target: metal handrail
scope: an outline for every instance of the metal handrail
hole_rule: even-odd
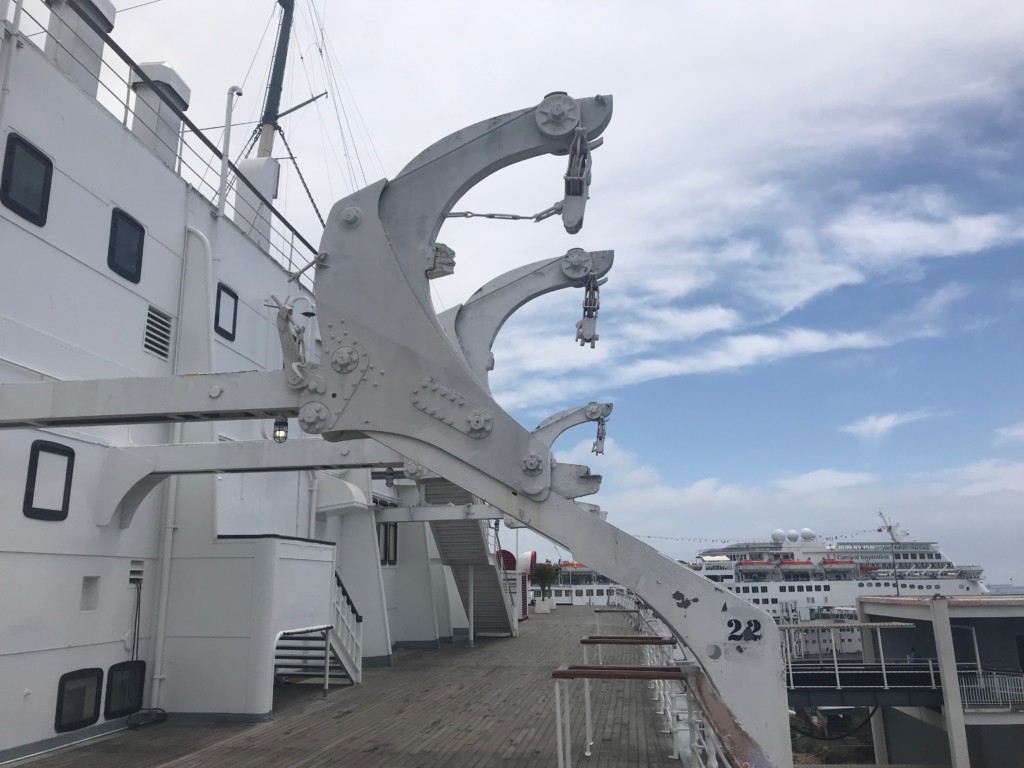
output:
[[[303,263],[314,264],[317,250],[252,183],[229,159],[227,166],[253,194],[261,208],[237,194],[231,208],[247,220],[261,220],[269,224],[273,236],[262,242],[272,257],[293,274],[300,273]],[[216,167],[185,139],[185,132],[181,132],[175,146],[171,146],[155,132],[152,138],[176,157],[179,173],[187,169],[191,179],[185,178],[199,193],[212,200],[219,196],[219,189],[205,178],[210,173],[219,179],[220,169]],[[132,88],[128,78],[119,71],[104,57],[100,64],[100,73],[96,77],[96,82],[123,110],[122,123],[127,126],[129,114],[134,113],[130,105]],[[154,83],[131,57],[91,18],[85,15],[79,16],[103,42],[107,49],[144,83],[152,87]],[[186,125],[189,132],[194,133],[217,161],[224,160],[221,151],[184,113],[161,89],[153,87],[154,95]],[[88,69],[69,47],[66,42],[51,36],[47,25],[27,9],[22,9],[23,17],[39,28],[34,32],[19,34],[19,39],[32,44],[31,38],[39,34],[45,35],[68,57],[84,69]],[[314,256],[310,259],[295,258],[294,250],[296,240]],[[312,291],[314,281],[307,274],[302,282]],[[122,96],[113,89],[119,86],[127,92]],[[83,39],[72,30],[65,27],[68,34]],[[114,84],[107,82],[105,73],[114,78]],[[274,218],[282,225],[284,230],[275,227]],[[248,214],[240,212],[243,205],[248,210]],[[110,111],[112,106],[101,102]]]

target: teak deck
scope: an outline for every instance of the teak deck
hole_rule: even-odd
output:
[[[534,615],[521,625],[519,638],[478,638],[476,648],[468,648],[464,637],[436,651],[399,651],[391,668],[364,670],[364,683],[356,687],[335,686],[322,701],[318,681],[277,687],[273,722],[252,725],[181,725],[170,722],[120,734],[31,760],[31,765],[76,768],[189,768],[215,766],[247,768],[345,766],[364,768],[515,768],[556,765],[553,671],[561,665],[583,663],[579,637],[593,633],[596,619],[593,608],[561,606],[551,613]],[[573,764],[590,768],[676,768],[668,735],[659,733],[665,721],[655,715],[646,682],[630,680],[591,681],[594,731],[593,756],[583,757],[584,717],[582,682],[572,684]],[[603,651],[606,664],[642,664],[641,647],[607,646]],[[628,632],[625,617],[603,617],[601,631]]]

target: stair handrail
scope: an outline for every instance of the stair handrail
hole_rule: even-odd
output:
[[[342,594],[345,598],[346,602],[354,615],[356,623],[362,623],[363,618],[355,606],[353,601],[342,580],[339,572],[336,568],[334,572],[336,586],[337,585],[341,590]]]

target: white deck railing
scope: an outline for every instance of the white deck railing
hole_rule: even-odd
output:
[[[694,670],[692,664],[685,664],[689,671],[688,681],[656,680],[651,683],[652,698],[657,704],[655,715],[663,719],[662,733],[671,735],[673,746],[672,759],[680,759],[683,765],[695,768],[721,768],[741,764],[736,758],[728,753],[717,733],[712,718],[707,711],[705,698],[711,686],[697,686],[702,673]],[[636,613],[628,614],[632,628],[640,635],[666,635],[671,634],[663,623],[652,615],[630,592],[616,587],[609,598],[609,605],[622,608],[635,609]],[[685,646],[644,646],[645,663],[656,666],[680,664],[687,661]]]
[[[1024,673],[996,672],[985,671],[973,672],[960,672],[958,676],[962,701],[965,710],[984,709],[1024,710]]]

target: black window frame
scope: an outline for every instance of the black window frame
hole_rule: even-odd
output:
[[[22,218],[40,227],[44,226],[47,220],[54,164],[51,158],[18,134],[12,132],[8,135],[0,181],[0,203]],[[12,197],[10,187],[14,170],[14,162],[15,152],[20,150],[26,152],[45,166],[43,185],[42,209],[38,212],[28,208]]]
[[[380,564],[383,566],[394,566],[397,564],[398,542],[398,522],[378,522],[377,527],[378,545],[380,557]]]
[[[101,711],[100,704],[103,691],[103,679],[104,671],[100,668],[84,668],[66,673],[59,678],[54,724],[55,730],[60,733],[76,730],[95,724],[99,719]],[[95,697],[93,705],[94,717],[66,723],[62,723],[61,717],[66,689],[66,683],[85,679],[96,678]]]
[[[214,329],[216,333],[229,341],[235,341],[237,330],[237,321],[239,298],[237,293],[228,286],[221,282],[218,282],[214,316]],[[225,328],[220,325],[220,312],[222,297],[225,294],[233,299],[233,309],[231,325],[230,329]]]
[[[139,284],[141,277],[146,229],[141,223],[122,209],[115,207],[112,212],[107,259],[108,266],[112,271],[130,282]],[[135,270],[130,270],[121,265],[116,259],[117,232],[120,225],[125,225],[135,228],[141,233],[140,246],[137,256],[137,266]]]
[[[23,503],[23,513],[25,517],[46,521],[62,521],[68,517],[75,458],[74,449],[69,446],[45,440],[35,440],[31,445],[25,492]],[[54,454],[66,457],[67,461],[62,508],[58,510],[34,507],[33,502],[37,476],[39,454],[43,452]]]
[[[106,690],[104,705],[104,719],[109,720],[128,716],[141,710],[145,686],[146,663],[142,660],[129,660],[112,665],[107,672]],[[131,675],[137,675],[137,703],[125,708],[115,710],[111,708],[114,693],[113,689],[115,676],[126,671]]]

